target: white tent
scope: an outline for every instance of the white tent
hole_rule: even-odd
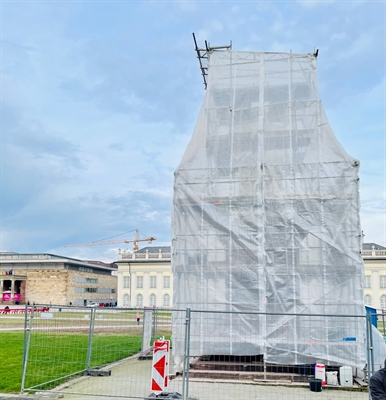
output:
[[[359,162],[348,155],[335,138],[323,109],[318,91],[315,54],[241,52],[229,49],[209,52],[208,86],[192,138],[175,173],[172,233],[174,288],[174,308],[213,311],[230,311],[238,314],[223,314],[224,324],[215,319],[192,326],[191,355],[226,354],[240,355],[263,354],[267,362],[286,364],[300,364],[318,361],[330,365],[350,365],[361,368],[365,362],[364,346],[365,334],[364,319],[353,316],[365,316],[363,300],[363,265],[361,255],[361,232],[359,214],[358,174]],[[183,313],[175,313],[173,325],[173,351],[178,364],[183,352]],[[343,320],[333,317],[340,314],[351,315],[350,319]],[[242,314],[247,311],[266,313],[259,315]],[[346,346],[341,344],[348,338]],[[326,317],[312,317],[321,314]]]

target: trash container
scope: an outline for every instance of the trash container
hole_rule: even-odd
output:
[[[310,378],[310,390],[314,392],[321,392],[322,390],[322,380],[317,378]]]

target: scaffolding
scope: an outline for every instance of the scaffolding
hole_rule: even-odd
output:
[[[193,336],[200,339],[191,345],[193,354],[263,354],[265,361],[284,364],[304,364],[317,360],[328,365],[348,365],[363,367],[365,360],[364,348],[365,326],[360,322],[343,327],[327,316],[342,315],[363,316],[365,312],[363,301],[363,264],[361,256],[361,231],[359,215],[358,161],[347,154],[335,137],[323,109],[318,90],[316,68],[317,53],[281,53],[234,51],[231,47],[218,49],[206,47],[207,67],[202,68],[206,90],[192,138],[175,173],[172,225],[172,265],[174,277],[174,308],[225,312],[227,330],[214,323],[198,324]],[[183,343],[178,342],[180,321],[184,314],[174,313],[173,351],[177,361],[183,353]],[[333,342],[353,338],[349,354],[335,350]],[[323,323],[317,326],[305,322],[306,318],[298,319],[297,314],[326,316]],[[234,322],[234,313],[259,312],[255,315],[243,314],[242,321]],[[224,341],[223,345],[211,343],[211,338],[221,334]],[[252,341],[247,338],[250,331],[258,333]]]

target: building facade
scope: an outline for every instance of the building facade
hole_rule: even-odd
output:
[[[146,247],[133,253],[127,252],[119,252],[119,260],[114,263],[118,265],[118,307],[172,307],[173,283],[171,268],[171,257],[169,245],[163,247]]]
[[[173,277],[171,269],[171,251],[169,246],[162,247],[146,247],[134,253],[120,252],[116,268],[104,263],[96,261],[83,261],[50,254],[34,254],[0,253],[0,304],[8,304],[32,302],[46,304],[64,304],[85,305],[90,302],[107,303],[111,302],[123,307],[133,306],[144,307],[150,306],[163,307],[173,307]],[[386,248],[375,243],[364,243],[362,253],[365,269],[364,292],[364,304],[378,310],[386,310]]]
[[[24,254],[4,252],[0,254],[0,304],[23,304],[27,302],[40,304],[73,305],[86,305],[91,302],[104,303],[116,303],[117,281],[117,268],[111,265],[99,262],[88,262],[59,256],[51,254]]]
[[[362,256],[364,261],[365,267],[364,296],[364,301],[366,306],[369,306],[378,310],[386,310],[386,248],[375,243],[364,243],[363,245]]]
[[[166,246],[161,248],[155,247],[147,247],[135,253],[119,252],[119,259],[116,263],[118,266],[118,306],[141,306],[173,307],[173,276],[171,270],[171,260],[170,247]],[[381,310],[386,310],[386,248],[374,243],[364,243],[362,253],[365,269],[364,292],[364,301],[365,305]],[[130,298],[130,288],[133,287],[132,296]]]

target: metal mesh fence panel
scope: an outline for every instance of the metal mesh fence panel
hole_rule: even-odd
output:
[[[209,312],[192,311],[190,320],[189,363],[188,395],[203,400],[241,399],[249,400],[256,399],[272,399],[281,398],[299,400],[315,398],[319,383],[322,396],[329,399],[368,399],[368,394],[365,374],[366,362],[360,368],[350,367],[353,359],[362,360],[366,350],[366,338],[364,334],[366,325],[366,318],[362,316],[333,316],[311,315]],[[203,324],[217,325],[216,332],[229,332],[229,324],[236,326],[241,325],[246,318],[252,324],[258,324],[264,321],[267,325],[264,331],[269,332],[269,320],[274,321],[276,327],[279,319],[282,339],[273,343],[268,335],[264,337],[256,332],[261,332],[261,328],[245,332],[239,336],[239,343],[235,349],[239,349],[243,340],[247,343],[258,343],[260,351],[244,355],[232,350],[233,345],[225,335],[213,333],[207,340],[211,341],[212,352],[206,350],[203,355],[200,333]],[[273,347],[280,351],[303,354],[309,354],[308,359],[300,358],[298,363],[286,364],[277,364],[266,361],[265,350]],[[294,329],[298,323],[307,328],[310,336],[296,341],[296,346],[291,340],[293,334],[288,334],[288,340],[285,339],[288,329]],[[319,354],[328,351],[330,361],[337,354],[339,359],[346,353],[346,362],[330,362],[326,365]],[[319,330],[323,331],[327,329],[326,324],[332,317],[335,335],[318,335]],[[350,368],[353,382],[344,382],[343,372],[347,370],[340,367]],[[357,324],[365,326],[358,337]],[[318,382],[318,374],[324,370],[324,379]],[[181,360],[176,360],[176,368]]]
[[[386,358],[386,347],[385,343],[386,337],[386,315],[383,309],[381,313],[379,313],[374,309],[368,311],[367,316],[367,334],[368,340],[370,344],[368,347],[368,371],[370,376],[375,372],[385,366]]]
[[[115,398],[152,399],[159,393],[151,391],[151,382],[154,375],[151,346],[154,340],[163,337],[171,340],[169,385],[163,392],[164,398],[182,398],[186,400],[283,399],[298,400],[313,399],[317,396],[332,400],[339,399],[362,400],[369,398],[366,375],[366,367],[371,371],[377,368],[375,353],[377,349],[372,353],[370,366],[351,367],[352,358],[363,359],[362,352],[368,355],[368,348],[376,345],[368,341],[382,335],[383,323],[380,315],[376,316],[378,327],[371,325],[373,315],[361,316],[336,316],[280,314],[209,312],[190,310],[143,310],[116,308],[53,307],[42,312],[43,307],[36,306],[34,311],[25,317],[25,356],[22,388],[24,392],[45,392],[62,393],[65,398],[79,399],[87,396]],[[203,325],[209,323],[218,325],[217,332],[225,329],[230,322],[235,325],[246,319],[260,323],[274,318],[275,324],[281,316],[283,332],[299,323],[309,328],[310,338],[296,341],[297,346],[308,346],[309,360],[300,359],[298,364],[274,364],[263,355],[269,337],[261,337],[260,330],[245,332],[239,337],[240,341],[260,343],[262,351],[246,355],[231,351],[232,345],[224,335],[213,333],[210,338],[212,351],[202,351],[200,338]],[[333,362],[323,364],[325,385],[318,381],[318,365],[324,361],[317,357],[321,349],[331,352],[330,359],[336,354],[347,354],[347,363]],[[334,318],[335,335],[327,337],[317,335],[315,331],[326,329],[325,324]],[[289,339],[285,340],[283,334],[283,340],[269,343],[287,351],[297,351]],[[178,354],[173,357],[173,341],[184,343],[183,358]],[[352,382],[344,382],[341,367],[350,368]],[[365,325],[365,335],[357,336],[356,326]],[[171,338],[172,314],[174,327],[178,327]],[[141,316],[139,324],[136,316],[139,311]]]
[[[151,357],[151,347],[153,339],[160,336],[171,337],[171,312],[116,308],[100,308],[51,306],[48,311],[41,312],[43,306],[35,306],[34,311],[26,315],[24,369],[23,373],[22,392],[51,392],[78,395],[136,398],[143,398],[149,396],[152,364]],[[144,325],[145,315],[150,322]],[[138,312],[142,316],[137,323]],[[148,343],[141,343],[144,337]]]

